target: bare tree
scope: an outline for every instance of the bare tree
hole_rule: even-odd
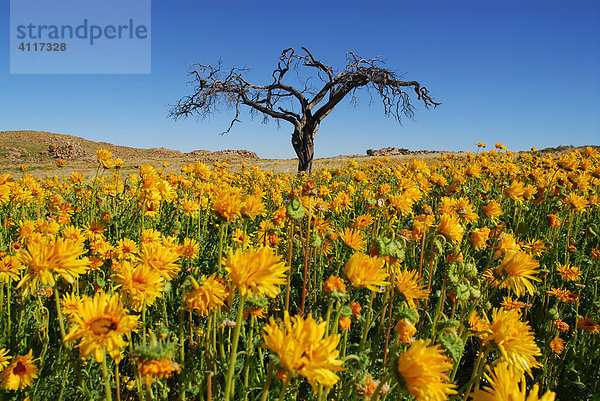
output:
[[[337,73],[329,66],[315,58],[306,48],[302,47],[302,52],[297,52],[292,48],[284,49],[279,58],[278,66],[272,73],[272,82],[265,85],[254,85],[245,78],[249,70],[243,68],[222,69],[221,61],[215,66],[199,64],[192,65],[188,72],[193,78],[194,89],[192,95],[183,97],[171,110],[170,115],[176,119],[193,115],[203,118],[217,111],[220,105],[235,109],[235,116],[224,133],[228,133],[239,119],[241,105],[249,106],[252,115],[260,114],[266,123],[270,117],[293,124],[292,145],[298,157],[298,171],[310,175],[314,151],[314,139],[321,123],[349,93],[356,102],[356,89],[363,88],[376,91],[383,103],[385,115],[394,117],[400,124],[402,115],[412,119],[414,114],[414,107],[410,100],[409,92],[410,87],[427,108],[439,106],[429,94],[428,90],[416,81],[404,81],[402,75],[385,68],[385,62],[380,58],[364,59],[351,52],[347,52],[347,64],[341,72]],[[307,72],[308,77],[302,78],[300,72]],[[289,84],[293,80],[297,81],[295,86]]]

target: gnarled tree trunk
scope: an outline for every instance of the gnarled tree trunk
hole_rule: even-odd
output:
[[[314,155],[314,138],[318,130],[318,123],[307,123],[296,127],[292,135],[292,144],[298,158],[298,174],[304,172],[307,176],[311,176],[312,163]]]

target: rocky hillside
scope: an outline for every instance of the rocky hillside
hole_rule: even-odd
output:
[[[256,153],[246,150],[225,150],[214,152],[206,150],[198,150],[187,153],[162,147],[158,148],[142,149],[116,145],[109,143],[91,141],[75,136],[38,131],[0,131],[0,166],[25,164],[30,165],[43,165],[49,163],[53,163],[55,159],[60,159],[74,161],[93,161],[96,157],[96,151],[100,148],[108,149],[117,157],[127,160],[159,160],[182,159],[188,160],[199,159],[213,160],[237,158],[250,159],[258,159]]]

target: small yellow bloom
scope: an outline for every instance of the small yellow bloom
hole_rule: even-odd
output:
[[[488,330],[488,334],[483,340],[484,346],[491,347],[499,351],[501,360],[505,361],[516,369],[529,372],[533,369],[542,365],[536,361],[536,357],[541,356],[541,351],[537,346],[535,340],[534,335],[529,324],[520,320],[521,316],[517,310],[507,310],[494,308],[492,312],[492,321]]]
[[[412,270],[397,268],[395,272],[396,286],[398,290],[404,297],[411,308],[415,306],[414,299],[427,299],[429,295],[429,291],[420,282],[421,278],[417,270]]]
[[[464,227],[460,225],[460,221],[457,217],[444,213],[440,219],[440,223],[438,227],[439,232],[449,239],[455,244],[459,244],[462,239],[464,231]]]
[[[274,299],[280,292],[279,286],[286,284],[285,272],[289,269],[282,260],[280,256],[275,254],[270,247],[262,247],[260,248],[249,248],[245,251],[237,249],[229,254],[223,262],[229,278],[235,287],[239,289],[241,295],[250,297],[259,296],[267,296]]]
[[[363,235],[358,230],[349,228],[344,228],[344,230],[340,233],[340,237],[345,244],[350,248],[357,251],[363,251],[365,247],[365,241]]]
[[[500,280],[501,288],[510,287],[518,297],[527,292],[532,296],[535,292],[535,288],[530,280],[535,281],[541,281],[538,277],[534,276],[538,273],[539,262],[533,258],[530,254],[522,251],[517,251],[509,254],[505,257],[500,265],[495,269],[494,273],[496,280]]]
[[[33,381],[38,377],[38,369],[34,362],[32,351],[31,349],[28,354],[15,357],[12,362],[1,374],[2,382],[2,387],[8,390],[16,390],[30,386]]]
[[[457,394],[454,383],[448,383],[450,380],[446,372],[452,369],[452,363],[441,349],[439,344],[430,346],[432,340],[424,340],[420,339],[413,342],[409,349],[402,353],[398,358],[397,367],[398,372],[407,391],[419,401],[442,401],[448,399],[448,395]]]
[[[185,308],[191,310],[195,310],[204,315],[208,315],[209,313],[219,309],[224,303],[228,293],[228,287],[220,281],[221,279],[216,278],[216,273],[207,278],[204,276],[201,277],[201,285],[193,278],[191,278],[192,289],[184,295]]]
[[[417,330],[415,326],[407,319],[403,319],[398,322],[394,328],[396,332],[400,337],[400,343],[404,345],[410,345],[413,341]]]
[[[126,309],[121,305],[118,294],[110,295],[100,292],[92,298],[84,298],[77,311],[71,315],[69,320],[73,325],[63,341],[75,341],[80,340],[76,347],[80,348],[81,359],[85,359],[92,355],[99,364],[105,357],[105,349],[116,362],[121,359],[121,349],[127,345],[122,336],[128,334],[136,327],[138,318],[128,314]]]
[[[270,318],[270,322],[264,328],[263,338],[265,342],[264,346],[276,353],[280,361],[280,366],[293,375],[299,374],[305,377],[316,392],[318,383],[331,389],[340,379],[335,373],[343,370],[343,360],[337,359],[340,353],[337,349],[340,339],[340,334],[325,335],[327,322],[317,323],[310,315],[305,319],[299,316],[291,317],[285,310],[283,321]]]
[[[541,397],[538,396],[539,387],[536,383],[527,395],[527,384],[523,372],[505,363],[500,363],[495,366],[493,372],[489,366],[487,366],[488,375],[486,372],[485,378],[489,384],[477,390],[470,395],[473,401],[508,401],[512,400],[543,401],[555,401],[555,393],[548,391]]]
[[[579,280],[582,273],[578,266],[574,266],[567,262],[568,263],[562,264],[558,264],[557,269],[563,281],[575,281]]]
[[[359,287],[366,288],[372,291],[379,292],[383,291],[382,287],[389,284],[389,282],[385,280],[388,278],[388,273],[383,266],[383,261],[376,257],[371,257],[362,253],[358,252],[353,254],[346,264],[343,270],[344,273],[354,287]]]
[[[550,348],[558,355],[559,355],[563,352],[565,347],[564,348],[565,341],[559,337],[555,337],[551,342],[550,344]]]

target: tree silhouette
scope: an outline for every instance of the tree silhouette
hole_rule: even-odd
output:
[[[404,81],[402,75],[385,68],[385,62],[380,57],[369,59],[362,58],[348,51],[346,65],[342,71],[337,73],[332,68],[314,57],[308,49],[302,47],[302,53],[289,48],[282,51],[277,67],[272,73],[272,82],[265,85],[256,85],[245,79],[249,69],[239,68],[223,69],[221,62],[214,65],[193,64],[188,72],[193,78],[194,91],[191,95],[183,97],[171,110],[170,116],[176,119],[193,115],[204,118],[217,111],[221,105],[235,110],[235,116],[224,133],[228,133],[240,118],[240,105],[249,106],[252,115],[260,114],[266,123],[270,117],[293,124],[292,145],[298,157],[298,171],[310,175],[314,151],[314,139],[324,118],[349,94],[356,100],[356,90],[361,88],[377,92],[383,104],[385,115],[394,117],[400,124],[402,115],[412,119],[414,115],[414,107],[410,100],[409,92],[412,87],[418,101],[422,101],[426,108],[437,107],[440,103],[435,102],[426,88],[416,81]],[[296,80],[295,87],[287,81]]]

